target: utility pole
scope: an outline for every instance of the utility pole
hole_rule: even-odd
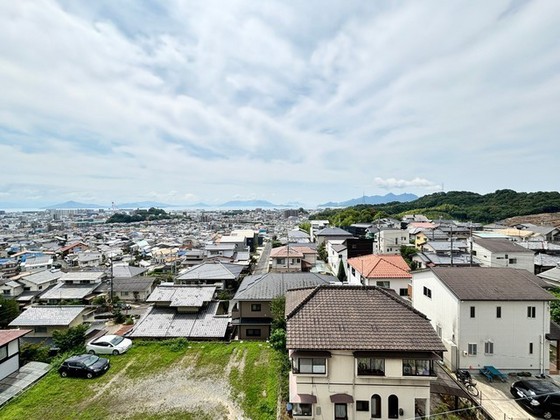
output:
[[[109,298],[111,306],[113,303],[113,281],[114,277],[113,272],[113,261],[111,257],[110,259],[110,300]]]
[[[451,224],[450,229],[450,264],[452,268],[453,266],[453,229]]]
[[[473,265],[473,246],[472,227],[472,222],[469,222],[470,238],[470,267],[474,266]]]

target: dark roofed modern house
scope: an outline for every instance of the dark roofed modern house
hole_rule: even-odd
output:
[[[320,231],[315,234],[317,244],[319,245],[328,241],[332,239],[334,240],[341,239],[347,239],[355,237],[347,231],[337,227],[326,227]]]
[[[484,238],[473,236],[472,243],[472,251],[473,255],[482,267],[513,268],[524,269],[534,274],[534,252],[523,247],[508,239],[500,238]]]
[[[441,358],[445,348],[427,318],[391,291],[375,286],[319,286],[314,288],[291,290],[286,295],[287,342],[292,368],[290,374],[290,401],[293,405],[294,418],[366,419],[377,418],[411,418],[430,415],[430,385],[436,378],[434,363]]]
[[[232,313],[232,324],[235,328],[239,339],[269,339],[273,315],[271,309],[271,303],[274,298],[284,296],[287,290],[324,284],[339,283],[337,277],[306,272],[292,273],[271,273],[247,276],[242,282],[230,305]]]
[[[431,269],[413,272],[413,306],[429,317],[433,326],[438,332],[448,351],[445,355],[445,363],[453,370],[475,368],[491,365],[506,372],[527,371],[536,374],[548,374],[550,369],[549,354],[550,343],[545,338],[550,331],[550,302],[556,298],[544,289],[548,286],[543,280],[524,269],[477,267],[435,267]]]

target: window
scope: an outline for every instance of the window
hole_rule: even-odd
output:
[[[45,326],[38,326],[34,327],[34,332],[37,333],[46,333],[47,331],[47,327]]]
[[[475,318],[476,312],[476,308],[473,306],[471,306],[470,309],[470,318]]]
[[[517,264],[517,258],[509,258],[508,263],[511,264]]]
[[[261,310],[261,304],[259,303],[257,304],[251,304],[251,311],[256,312],[260,312]]]
[[[326,358],[298,358],[298,367],[299,373],[314,374],[326,374]]]
[[[486,355],[490,355],[494,354],[494,349],[493,345],[494,343],[490,341],[486,341],[484,344],[484,352]]]
[[[381,418],[381,396],[376,394],[371,397],[371,418]]]
[[[534,306],[528,306],[527,309],[527,317],[530,318],[536,318],[536,307]]]
[[[398,397],[395,395],[390,395],[388,399],[388,418],[397,418],[399,417],[398,408]]]
[[[403,359],[403,376],[430,376],[433,372],[433,361],[426,359]]]
[[[501,306],[497,306],[499,307],[496,307],[496,318],[501,318],[502,316],[502,310]]]
[[[4,296],[5,295],[10,295],[10,291],[11,292],[8,288],[7,291],[5,288],[3,291]]]
[[[468,346],[468,355],[472,356],[476,356],[477,354],[477,344],[473,343],[469,343]]]
[[[389,288],[390,288],[390,281],[377,281],[376,284],[378,287]]]
[[[442,327],[439,325],[436,326],[436,332],[437,334],[441,339],[442,335]]]
[[[1,347],[0,348],[0,362],[4,360],[8,357],[8,346],[6,345]]]
[[[357,400],[356,403],[356,411],[369,411],[369,401],[365,400]]]
[[[399,291],[399,295],[402,297],[408,297],[408,289],[406,288],[400,288]]]
[[[529,343],[529,354],[533,354],[533,343],[531,343],[533,342]]]
[[[352,268],[351,272],[352,270],[352,275],[355,276],[355,268]]]
[[[260,337],[261,335],[261,329],[247,329],[246,332],[246,336],[249,337]]]
[[[368,357],[366,358],[357,358],[357,370],[358,376],[383,376],[385,373],[385,360],[377,358]]]
[[[283,258],[277,258],[277,264],[282,265],[286,264],[285,263],[285,259]]]
[[[302,416],[312,416],[312,406],[311,404],[303,403],[294,403],[293,405],[293,409],[292,411],[293,415]]]
[[[423,294],[429,298],[431,299],[432,297],[432,293],[431,289],[428,288],[424,286],[423,289]]]
[[[347,404],[345,403],[335,403],[335,420],[346,420],[348,419],[347,412]]]

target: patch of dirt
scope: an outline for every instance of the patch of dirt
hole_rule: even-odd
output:
[[[127,379],[116,382],[112,380],[104,387],[101,393],[110,394],[111,412],[115,414],[112,418],[119,419],[126,418],[139,413],[162,413],[179,411],[188,412],[202,411],[211,415],[215,418],[238,420],[245,419],[243,412],[233,400],[229,384],[228,377],[200,376],[200,371],[194,376],[194,369],[190,367],[178,367],[163,374],[155,374],[145,378],[132,380]],[[182,361],[182,365],[188,362],[186,356]]]
[[[518,216],[506,219],[503,221],[509,226],[524,223],[531,223],[537,225],[542,225],[560,227],[560,213],[541,213],[543,214],[528,215],[522,216]]]
[[[225,368],[225,377],[229,378],[232,368],[235,368],[241,372],[244,371],[247,351],[245,348],[241,353],[237,347],[233,351],[229,361]]]

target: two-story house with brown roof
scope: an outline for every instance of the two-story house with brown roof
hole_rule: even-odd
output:
[[[447,349],[444,362],[452,369],[478,369],[491,364],[504,372],[527,371],[536,374],[547,374],[549,370],[549,343],[546,337],[550,332],[550,302],[556,298],[542,288],[547,286],[541,279],[526,270],[509,268],[465,267],[436,267],[413,272],[413,306],[428,316]]]
[[[310,418],[344,420],[410,418],[430,415],[430,384],[436,377],[434,363],[441,358],[445,348],[427,318],[408,303],[389,290],[375,286],[319,286],[315,288],[299,289],[288,291],[286,296],[287,342],[292,368],[289,376],[290,402],[293,407],[293,418]]]
[[[403,297],[408,297],[408,290],[412,277],[410,268],[402,256],[388,254],[384,255],[372,254],[348,259],[348,283],[356,285],[362,284],[378,286],[392,289],[398,294]]]

